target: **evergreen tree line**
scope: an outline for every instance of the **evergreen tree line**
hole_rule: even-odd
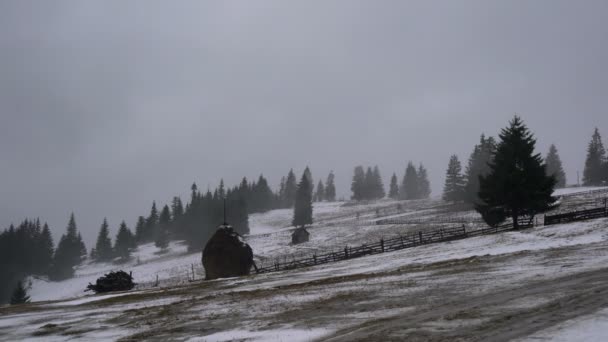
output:
[[[608,159],[598,127],[597,129],[596,127],[587,148],[587,153],[583,175],[583,185],[590,186],[596,186],[608,183]]]
[[[308,188],[311,195],[311,199],[315,202],[320,202],[325,201],[332,202],[336,200],[335,176],[332,170],[326,178],[325,183],[320,179],[315,190],[311,171],[309,167],[306,167],[303,174],[306,175],[308,183]],[[282,177],[277,194],[278,208],[293,208],[295,204],[298,185],[294,171],[291,169],[286,177]]]
[[[16,227],[12,225],[0,233],[0,275],[0,304],[8,301],[10,293],[18,283],[23,287],[22,279],[28,275],[41,276],[47,276],[52,280],[62,280],[73,276],[75,266],[79,264],[86,256],[86,248],[77,229],[73,213],[69,221],[66,233],[62,236],[55,250],[53,239],[48,224],[41,225],[40,220],[25,220]]]
[[[353,179],[351,185],[352,199],[357,201],[366,200],[373,200],[385,198],[385,192],[380,172],[378,166],[374,166],[374,168],[368,167],[366,171],[365,171],[363,166],[357,166],[354,170]]]
[[[411,161],[409,161],[403,177],[401,183],[399,183],[396,173],[393,173],[389,187],[389,192],[388,197],[393,199],[408,200],[428,199],[431,193],[430,183],[428,179],[428,173],[425,167],[421,163],[417,169]]]
[[[119,261],[126,261],[130,259],[131,253],[136,247],[136,242],[135,237],[131,230],[127,227],[126,223],[122,220],[116,235],[114,245],[112,245],[112,241],[109,235],[108,224],[107,220],[104,219],[97,237],[95,247],[91,249],[90,256],[92,260],[99,262],[107,262],[119,258]]]

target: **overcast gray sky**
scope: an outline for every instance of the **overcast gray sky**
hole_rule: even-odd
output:
[[[595,126],[608,138],[608,67],[608,1],[212,1],[54,1],[0,0],[0,228],[37,215],[51,224],[56,242],[73,210],[89,248],[105,215],[115,231],[122,218],[132,227],[137,216],[148,212],[152,199],[164,204],[174,195],[186,195],[193,180],[204,188],[216,185],[223,176],[228,184],[264,173],[274,188],[291,167],[299,173],[309,164],[315,180],[335,169],[339,195],[348,196],[353,166],[379,164],[386,186],[393,171],[402,175],[408,160],[427,165],[435,195],[440,193],[449,156],[456,152],[464,163],[481,133],[495,135],[517,111],[537,135],[539,151],[545,154],[551,142],[558,146],[570,183],[583,166],[586,145]]]

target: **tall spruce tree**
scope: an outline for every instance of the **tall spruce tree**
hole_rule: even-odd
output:
[[[336,199],[335,177],[333,171],[330,171],[330,172],[327,178],[325,189],[325,198],[328,202],[332,202],[336,200]]]
[[[534,215],[550,209],[554,199],[552,195],[556,181],[554,177],[546,175],[544,163],[540,154],[535,154],[535,147],[536,141],[533,135],[517,115],[510,122],[508,127],[503,129],[499,135],[500,139],[494,158],[490,165],[490,173],[486,176],[480,176],[480,189],[479,196],[481,203],[476,205],[476,209],[488,224],[494,226],[504,221],[506,217],[511,217],[515,229],[519,229],[519,217],[526,217],[532,219]]]
[[[400,191],[401,197],[403,199],[410,200],[419,199],[418,179],[417,172],[414,164],[410,161],[407,166],[403,179],[402,184]]]
[[[446,177],[442,199],[446,201],[451,202],[459,202],[464,200],[465,194],[464,190],[465,184],[464,178],[462,174],[462,169],[460,161],[456,155],[451,155],[446,173]]]
[[[311,199],[314,191],[314,182],[311,171],[309,167],[310,166],[306,166],[304,173],[308,179],[308,180],[310,187],[309,192],[310,190]]]
[[[479,193],[479,176],[486,176],[490,171],[489,163],[492,161],[496,148],[496,143],[493,137],[486,138],[483,133],[480,138],[480,142],[474,148],[469,158],[465,173],[465,179],[466,183],[465,188],[465,201],[468,203],[473,205],[479,202],[478,191]]]
[[[95,253],[93,256],[96,261],[102,262],[111,260],[113,258],[113,254],[112,243],[109,234],[108,223],[105,217],[99,231],[95,247]]]
[[[549,151],[545,160],[546,166],[546,171],[547,175],[553,175],[556,179],[557,182],[556,185],[557,188],[564,188],[566,185],[566,178],[565,173],[563,169],[562,163],[556,147],[553,143],[550,147]]]
[[[144,233],[143,242],[148,242],[153,241],[156,236],[156,233],[158,224],[159,216],[155,201],[154,200],[148,217],[147,217],[144,228]]]
[[[296,177],[293,171],[293,169],[290,169],[290,170],[287,177],[285,185],[285,207],[287,208],[291,208],[294,206],[296,195],[297,186],[297,182]]]
[[[136,226],[135,229],[135,239],[138,243],[142,243],[145,241],[146,235],[145,228],[146,230],[146,220],[143,216],[139,216],[137,220]]]
[[[381,199],[385,197],[386,195],[381,175],[378,167],[377,165],[373,168],[372,175],[372,183],[371,188],[373,189],[372,196],[370,196],[374,199]]]
[[[324,201],[325,197],[325,188],[323,184],[322,180],[319,180],[314,197],[316,202],[320,202]]]
[[[303,227],[308,224],[312,224],[312,197],[311,192],[312,184],[309,183],[309,178],[305,172],[302,176],[301,180],[298,186],[296,193],[296,197],[293,216],[292,225],[298,227],[298,226]]]
[[[21,280],[17,282],[17,285],[14,290],[11,297],[10,302],[11,305],[16,305],[28,303],[30,301],[30,297],[27,295],[27,291]]]
[[[426,199],[430,197],[431,191],[430,182],[428,178],[428,173],[426,169],[423,165],[422,162],[419,166],[417,173],[418,181],[418,198],[422,199]]]
[[[606,152],[602,142],[602,139],[600,134],[598,128],[595,128],[592,138],[588,145],[585,165],[583,175],[583,184],[587,186],[594,186],[601,185],[603,181],[606,181],[607,175],[604,174],[604,168],[606,161]]]
[[[52,280],[62,280],[73,276],[74,270],[74,266],[80,264],[83,259],[83,252],[84,244],[80,235],[78,232],[74,214],[72,213],[66,230],[66,234],[62,235],[55,252],[52,269],[49,275]],[[84,249],[84,256],[86,256],[86,249]]]
[[[135,248],[135,239],[132,233],[129,229],[124,221],[122,221],[116,236],[114,247],[115,255],[120,258],[124,261],[129,259],[131,255],[131,251]]]
[[[167,249],[169,243],[170,237],[169,229],[171,220],[171,214],[168,205],[165,205],[161,211],[158,222],[157,228],[155,234],[155,246],[159,248],[163,251]],[[219,197],[222,199],[224,197]],[[222,184],[219,185],[222,186]]]
[[[51,233],[49,227],[47,223],[45,223],[42,232],[40,236],[40,240],[38,245],[39,255],[40,270],[42,271],[42,274],[48,275],[51,268],[53,259],[54,251],[54,244]]]
[[[365,175],[363,187],[363,199],[365,200],[369,200],[374,198],[374,182],[373,175],[371,167],[368,167],[365,173]]]
[[[389,198],[393,199],[397,199],[400,197],[399,194],[399,188],[398,181],[397,177],[395,173],[392,174],[389,190]]]
[[[353,200],[358,201],[365,199],[365,191],[366,175],[364,170],[362,166],[357,166],[354,170],[353,180],[351,184],[352,198]]]

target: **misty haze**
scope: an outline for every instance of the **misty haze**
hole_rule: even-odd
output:
[[[0,341],[40,340],[177,341],[536,341],[604,341],[608,339],[608,158],[604,145],[608,132],[608,2],[602,1],[257,1],[67,1],[4,0],[0,4]]]

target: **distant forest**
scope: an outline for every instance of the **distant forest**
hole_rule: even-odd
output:
[[[208,189],[202,193],[196,184],[192,184],[190,197],[185,204],[180,197],[174,197],[167,204],[159,206],[153,201],[149,213],[137,217],[134,229],[129,228],[123,220],[112,244],[107,219],[101,223],[95,246],[88,252],[77,227],[75,215],[71,213],[65,233],[61,236],[56,246],[48,225],[37,219],[28,219],[4,229],[0,234],[0,303],[6,303],[19,282],[29,275],[47,277],[51,280],[67,279],[74,275],[74,268],[88,258],[96,262],[123,262],[129,260],[132,251],[140,244],[154,242],[161,252],[166,250],[171,240],[185,240],[191,253],[200,251],[219,225],[224,221],[224,202],[227,208],[226,219],[239,234],[249,234],[249,214],[282,208],[294,208],[294,225],[312,224],[312,210],[306,202],[298,209],[296,202],[336,201],[335,176],[333,172],[315,183],[310,168],[306,167],[298,184],[295,173],[291,170],[280,181],[277,191],[273,191],[262,174],[253,182],[244,177],[239,184],[227,188],[222,180],[215,190]],[[494,138],[481,135],[479,143],[474,146],[464,169],[457,155],[453,155],[449,158],[442,198],[447,202],[468,204],[473,207],[493,198],[481,189],[484,181],[486,189],[490,187],[489,177],[499,145]],[[382,199],[386,197],[396,200],[416,200],[429,198],[431,190],[427,169],[420,163],[417,167],[409,161],[400,181],[394,172],[389,183],[387,194],[378,166],[368,167],[358,166],[354,168],[351,186],[352,201],[368,201]],[[608,183],[608,161],[600,133],[596,127],[587,148],[582,184],[589,187]],[[568,183],[556,145],[551,145],[547,155],[536,163],[542,162],[544,175],[553,176],[557,187],[564,187]],[[510,151],[502,151],[506,156]]]

